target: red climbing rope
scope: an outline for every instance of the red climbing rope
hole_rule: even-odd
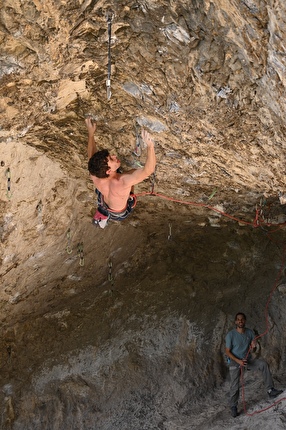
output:
[[[151,192],[144,192],[137,194],[137,197],[149,195],[158,197],[167,200],[182,204],[191,205],[197,207],[203,207],[221,214],[221,215],[238,222],[241,224],[249,225],[253,227],[272,226],[273,224],[265,221],[261,216],[262,212],[261,209],[257,208],[256,209],[255,217],[252,223],[238,218],[228,214],[214,207],[207,204],[181,200],[170,197],[154,192],[154,186]],[[286,249],[286,244],[283,251],[283,256],[281,266],[273,287],[269,295],[265,308],[265,318],[266,328],[264,332],[260,335],[256,336],[254,340],[261,338],[266,335],[269,331],[268,310],[270,302],[275,291],[278,285],[279,280],[281,279],[281,275],[284,269],[285,265]],[[245,398],[245,394],[243,376],[243,368],[241,368],[241,374],[242,396],[244,411],[247,416],[253,416],[257,414],[261,413],[275,406],[284,400],[286,400],[286,396],[274,402],[270,405],[266,407],[251,413],[247,412]],[[278,228],[267,233],[273,233],[279,230],[284,226],[286,226],[286,223],[279,223],[274,225]],[[247,358],[250,352],[250,348],[246,357]],[[271,240],[270,235],[269,238]]]
[[[270,226],[274,224],[270,223],[266,223],[260,216],[260,209],[256,207],[256,213],[253,222],[249,222],[238,218],[207,204],[181,200],[166,196],[162,194],[158,193],[151,191],[153,192],[144,192],[136,194],[137,197],[151,195],[149,196],[154,196],[170,201],[182,204],[189,205],[197,207],[203,207],[218,213],[241,224],[248,225],[255,227],[264,226]],[[286,223],[279,223],[275,224],[279,230],[282,226],[286,226]]]

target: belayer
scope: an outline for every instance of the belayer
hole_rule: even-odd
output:
[[[246,317],[244,313],[240,312],[235,315],[235,328],[226,334],[226,347],[225,351],[228,358],[230,381],[230,400],[231,414],[234,418],[238,415],[237,404],[238,406],[240,378],[241,373],[244,369],[251,370],[257,370],[261,371],[265,387],[270,398],[274,398],[280,395],[284,391],[274,388],[272,376],[267,363],[265,360],[252,357],[250,351],[256,347],[256,342],[254,332],[250,329],[246,328]]]
[[[98,151],[94,136],[96,129],[96,124],[89,115],[85,120],[88,132],[88,169],[96,189],[98,200],[98,207],[93,219],[93,223],[103,228],[107,225],[108,220],[115,220],[119,221],[125,219],[132,211],[136,204],[136,197],[133,193],[133,187],[147,178],[154,172],[156,164],[156,159],[154,147],[154,143],[149,133],[145,130],[142,131],[142,138],[146,145],[147,149],[147,155],[144,167],[137,169],[133,169],[120,174],[118,170],[121,164],[117,156],[112,154],[106,149]]]

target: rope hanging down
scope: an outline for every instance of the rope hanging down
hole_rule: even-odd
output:
[[[111,30],[112,24],[113,14],[109,13],[111,14],[107,14],[108,32],[108,63],[107,78],[106,82],[107,92],[107,99],[110,100],[111,96]]]

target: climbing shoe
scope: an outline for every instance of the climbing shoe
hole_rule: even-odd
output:
[[[232,417],[237,417],[238,415],[237,407],[236,406],[232,406],[231,409],[231,413]]]
[[[270,398],[274,398],[278,396],[283,393],[283,390],[278,390],[273,387],[273,389],[272,387],[269,391],[268,389],[268,394]]]
[[[109,215],[107,216],[102,213],[98,210],[97,210],[93,218],[92,223],[93,225],[98,226],[103,229],[104,228],[105,228],[107,224],[109,219]]]

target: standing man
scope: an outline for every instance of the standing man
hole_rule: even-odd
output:
[[[273,387],[273,380],[268,365],[265,360],[252,358],[250,352],[256,345],[255,336],[252,330],[245,327],[246,321],[246,317],[244,313],[240,312],[235,315],[235,324],[236,328],[230,331],[226,336],[226,349],[225,351],[228,358],[230,377],[230,399],[231,413],[234,418],[238,415],[237,408],[239,393],[240,378],[241,372],[245,367],[249,370],[260,370],[262,373],[264,384],[270,398],[274,398],[281,394],[284,390],[278,390]]]
[[[109,219],[114,220],[123,220],[131,213],[136,204],[136,198],[132,191],[134,186],[147,178],[154,172],[156,164],[156,160],[153,140],[146,130],[142,130],[142,137],[147,147],[147,157],[144,167],[137,169],[133,169],[123,173],[118,172],[121,163],[116,155],[111,155],[107,149],[98,151],[94,136],[96,129],[96,125],[90,116],[85,119],[88,132],[88,169],[96,189],[98,197],[98,207],[93,219],[93,223],[104,229]]]

